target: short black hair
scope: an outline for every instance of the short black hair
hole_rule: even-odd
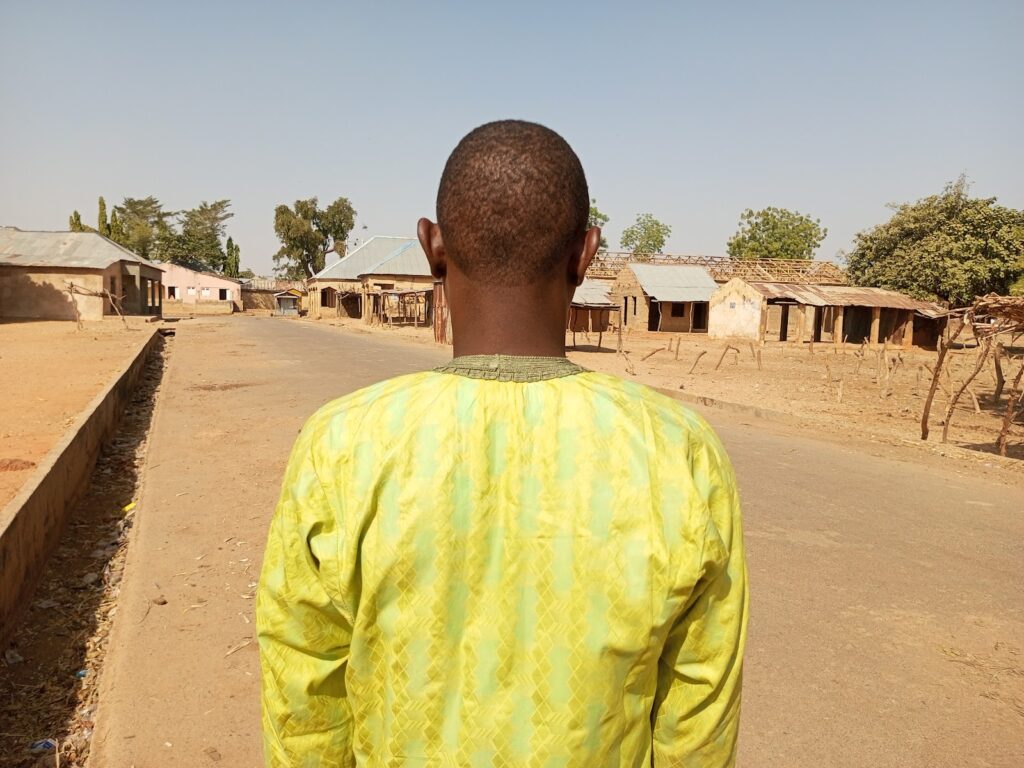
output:
[[[589,192],[583,168],[575,152],[559,134],[539,124],[516,120],[504,120],[484,124],[467,134],[451,153],[442,175],[437,198],[437,216],[447,256],[468,277],[491,285],[510,286],[532,283],[552,275],[563,260],[567,247],[586,230],[589,214]]]

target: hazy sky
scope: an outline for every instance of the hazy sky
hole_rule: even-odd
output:
[[[419,215],[433,215],[436,184],[448,153],[469,128],[505,116],[540,121],[561,132],[579,153],[600,208],[611,216],[607,231],[612,247],[638,212],[650,212],[672,226],[669,252],[722,254],[743,208],[776,205],[819,216],[830,232],[818,256],[832,258],[862,229],[888,218],[887,203],[925,197],[965,171],[974,182],[973,192],[1024,208],[1024,2],[1013,0],[958,2],[677,2],[673,3],[293,2],[0,2],[0,223],[28,229],[64,229],[74,207],[93,225],[98,194],[113,202],[154,194],[172,210],[229,197],[235,213],[228,230],[241,245],[243,266],[267,274],[278,245],[271,226],[275,204],[315,195],[325,202],[346,195],[359,213],[355,236],[412,234]]]

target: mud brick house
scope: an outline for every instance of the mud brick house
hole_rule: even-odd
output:
[[[936,304],[918,300],[897,292],[879,288],[842,285],[799,284],[748,280],[733,277],[711,296],[709,334],[713,338],[741,338],[760,342],[771,340],[801,342],[806,341],[842,343],[886,343],[896,346],[934,346],[941,331],[941,317],[947,310]]]
[[[75,320],[96,320],[120,312],[127,315],[161,315],[163,272],[161,268],[95,232],[61,232],[25,231],[11,227],[1,227],[0,232],[0,318]]]
[[[610,299],[619,308],[623,327],[649,331],[688,332],[706,332],[708,328],[708,314],[709,302],[718,285],[705,267],[699,265],[635,262],[626,264],[619,272],[609,292]]]

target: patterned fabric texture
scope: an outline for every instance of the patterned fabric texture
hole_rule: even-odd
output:
[[[547,379],[527,383],[460,372],[457,367],[393,379],[328,404],[308,421],[294,447],[267,545],[256,610],[262,670],[265,751],[267,766],[588,766],[730,766],[734,764],[747,610],[747,583],[736,485],[727,456],[713,432],[696,414],[648,388],[594,372],[556,371]]]

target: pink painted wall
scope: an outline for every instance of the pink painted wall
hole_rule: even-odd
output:
[[[165,300],[176,300],[188,304],[229,300],[241,306],[240,284],[233,280],[199,272],[175,264],[160,264],[160,268],[164,270],[163,286]],[[227,291],[226,295],[220,292]]]

